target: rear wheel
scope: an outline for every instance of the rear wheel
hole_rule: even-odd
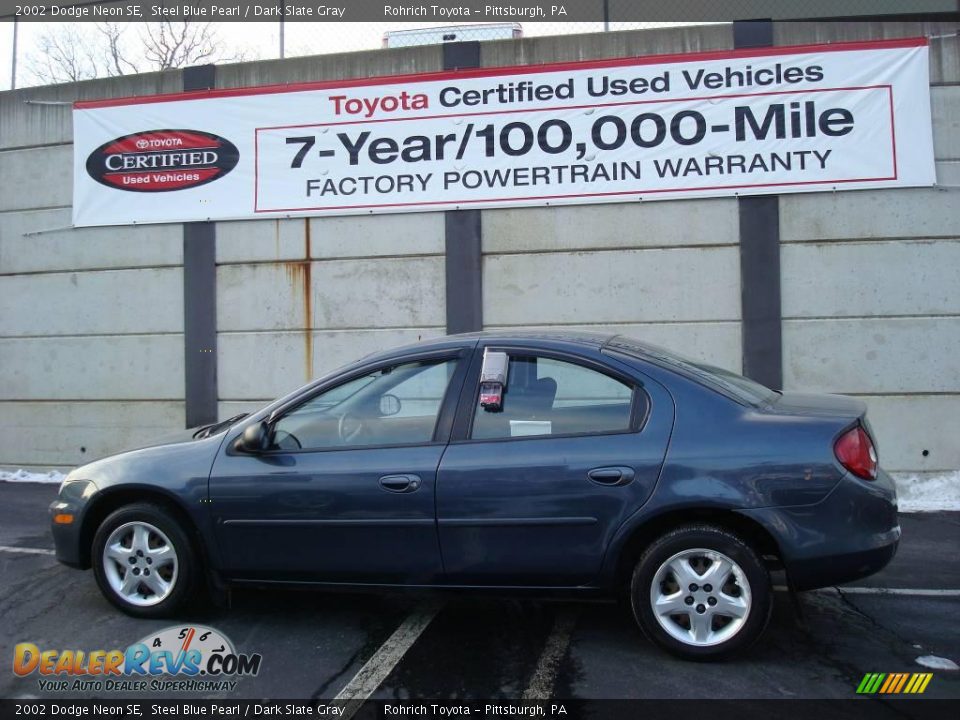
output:
[[[658,538],[647,550],[636,564],[631,580],[630,595],[633,614],[644,633],[659,646],[683,658],[697,660],[720,659],[747,648],[759,638],[768,623],[772,607],[770,580],[768,572],[752,548],[735,535],[719,527],[708,525],[698,525],[678,528]]]
[[[163,617],[174,613],[184,606],[194,587],[198,568],[195,554],[185,531],[168,511],[154,504],[141,503],[120,508],[107,517],[97,530],[92,547],[92,564],[99,588],[108,600],[126,613],[139,617]]]

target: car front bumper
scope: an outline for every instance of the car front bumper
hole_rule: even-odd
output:
[[[753,509],[740,511],[764,526],[778,542],[791,587],[797,590],[807,590],[850,582],[879,572],[891,561],[896,552],[901,535],[898,518],[895,486],[888,474],[880,469],[876,480],[868,481],[847,474],[825,499],[812,505]]]
[[[67,481],[61,487],[58,497],[49,506],[51,529],[54,541],[56,557],[58,561],[71,567],[84,568],[88,566],[84,561],[81,532],[84,512],[89,504],[88,500],[96,491],[96,487],[91,481]],[[53,519],[59,515],[69,515],[74,519],[68,523],[57,522]]]

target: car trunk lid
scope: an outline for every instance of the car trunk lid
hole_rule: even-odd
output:
[[[858,419],[864,420],[867,409],[866,404],[860,399],[844,395],[785,392],[767,406],[771,412],[783,415],[798,415],[845,418],[851,421]]]

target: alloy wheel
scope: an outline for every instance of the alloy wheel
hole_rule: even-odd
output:
[[[650,588],[650,604],[657,622],[670,636],[687,645],[702,647],[717,645],[730,639],[742,629],[748,618],[752,605],[750,587],[743,569],[727,555],[710,549],[694,548],[677,553],[661,564],[656,573]]]
[[[104,574],[112,590],[127,603],[141,607],[157,605],[168,597],[176,585],[179,564],[176,549],[165,533],[152,524],[142,521],[124,523],[112,531],[105,544],[102,559]]]

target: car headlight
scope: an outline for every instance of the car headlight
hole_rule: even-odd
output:
[[[77,470],[75,469],[67,473],[67,474],[61,482],[58,490],[58,494],[62,493],[66,485],[69,483],[77,481],[78,478],[76,474]]]
[[[70,501],[77,501],[84,500],[97,491],[96,485],[92,481],[85,479],[81,479],[72,473],[65,478],[61,484],[58,494],[61,500]]]

